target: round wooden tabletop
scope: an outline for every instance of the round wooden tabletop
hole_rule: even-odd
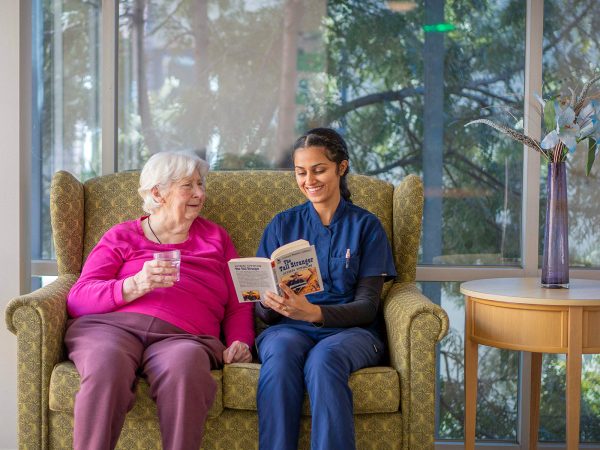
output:
[[[531,277],[527,278],[502,278],[475,280],[462,283],[459,291],[467,296],[479,299],[513,303],[537,305],[585,306],[600,306],[600,281],[595,280],[575,279],[570,279],[570,287],[566,289],[557,289],[545,288],[541,286],[540,277]]]

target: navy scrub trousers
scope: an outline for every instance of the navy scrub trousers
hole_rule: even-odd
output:
[[[379,364],[383,353],[383,343],[369,331],[358,327],[343,329],[306,329],[284,325],[276,325],[270,327],[258,336],[257,345],[262,364],[257,393],[257,404],[259,416],[259,429],[280,431],[274,434],[259,432],[259,449],[264,450],[293,450],[298,448],[299,427],[305,386],[310,398],[312,418],[311,450],[355,449],[355,441],[352,396],[348,383],[349,375],[358,369]]]

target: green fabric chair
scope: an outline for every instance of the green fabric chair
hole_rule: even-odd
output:
[[[18,338],[18,434],[20,449],[71,448],[74,398],[79,386],[79,376],[73,364],[66,359],[63,341],[66,319],[65,300],[70,288],[77,279],[86,257],[105,231],[115,224],[142,215],[141,202],[136,192],[139,172],[126,172],[95,178],[82,184],[69,173],[60,171],[54,175],[51,192],[51,215],[59,276],[57,280],[44,288],[12,300],[6,310],[6,325]],[[348,178],[354,202],[370,210],[379,217],[392,243],[398,275],[396,281],[386,284],[383,307],[389,342],[389,366],[362,369],[352,374],[350,384],[353,392],[357,445],[361,449],[417,449],[434,448],[435,346],[448,330],[448,319],[445,312],[422,295],[414,283],[422,220],[423,192],[421,179],[409,175],[395,190],[391,184],[365,176],[353,175]],[[240,254],[247,257],[254,254],[264,227],[277,212],[304,201],[291,172],[267,171],[240,171],[236,172],[210,172],[207,181],[207,200],[202,214],[228,230]],[[203,449],[257,449],[256,386],[260,364],[231,364],[213,373],[219,389],[206,426]],[[124,425],[118,449],[159,449],[161,445],[155,405],[148,394],[148,385],[141,379],[136,388],[137,400]],[[310,448],[310,405],[306,398],[299,448]]]

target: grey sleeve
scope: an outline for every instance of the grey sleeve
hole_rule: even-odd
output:
[[[324,320],[322,326],[327,327],[348,327],[369,325],[375,320],[379,306],[381,294],[384,282],[384,277],[378,276],[359,278],[357,285],[353,302],[340,305],[321,305],[321,309]]]
[[[263,306],[261,302],[255,302],[255,313],[265,324],[270,325],[278,322],[282,317],[279,313],[270,308]]]

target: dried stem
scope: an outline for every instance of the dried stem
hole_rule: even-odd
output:
[[[478,119],[467,123],[465,126],[481,123],[489,126],[507,135],[513,139],[518,141],[544,155],[548,159],[550,159],[550,154],[543,149],[539,141],[514,130],[508,127],[501,125],[497,124],[491,120],[485,119]]]
[[[588,92],[590,88],[596,81],[600,80],[600,74],[598,74],[590,80],[584,85],[580,94],[577,100],[574,110],[577,115],[581,109],[584,105],[586,98]]]

